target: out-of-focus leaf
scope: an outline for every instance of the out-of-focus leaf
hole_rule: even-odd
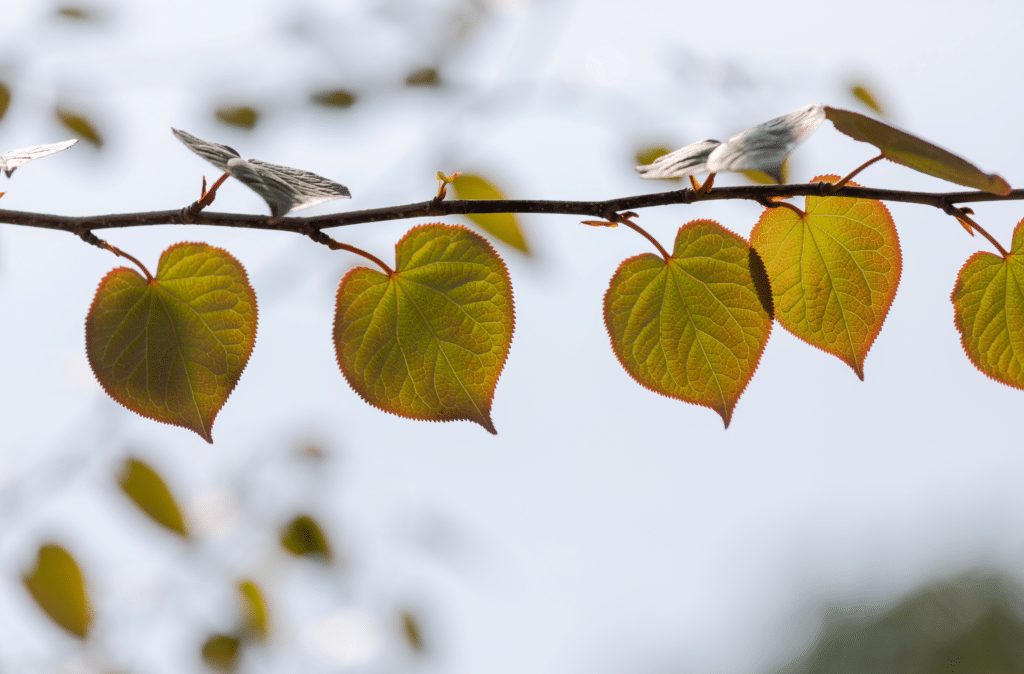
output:
[[[429,224],[413,228],[396,244],[396,268],[390,276],[361,266],[348,272],[339,286],[333,336],[339,365],[350,386],[369,404],[401,417],[431,421],[471,420],[496,435],[490,412],[494,391],[506,360],[514,328],[512,287],[505,264],[486,240],[464,227]]]
[[[955,324],[961,335],[962,345],[968,357],[979,371],[997,381],[1012,387],[1024,390],[1024,219],[1015,226],[1011,250],[1006,258],[987,252],[974,253],[961,269],[951,297],[955,310]]]
[[[237,665],[240,647],[240,639],[236,636],[230,635],[216,634],[210,636],[203,644],[201,652],[204,660],[211,668],[223,672],[233,672]]]
[[[88,634],[91,621],[91,611],[82,574],[74,558],[62,547],[52,544],[47,544],[40,547],[35,569],[24,576],[23,580],[28,590],[37,603],[58,625],[79,638],[85,638]]]
[[[239,583],[242,606],[242,615],[243,631],[261,641],[266,640],[269,632],[269,618],[266,603],[262,593],[256,584],[249,579]]]
[[[220,106],[215,111],[215,116],[221,122],[228,125],[249,130],[253,129],[259,121],[260,113],[257,109],[250,106]]]
[[[298,210],[339,198],[351,198],[347,187],[311,172],[269,163],[254,159],[243,160],[233,148],[199,139],[185,132],[171,128],[176,137],[191,150],[218,168],[229,173],[255,192],[268,203],[273,218],[280,218],[292,211]]]
[[[226,251],[200,243],[182,243],[171,246],[161,256],[156,277],[148,281],[133,269],[122,267],[111,271],[101,282],[86,319],[86,348],[91,367],[102,387],[114,400],[142,416],[193,430],[210,443],[213,421],[237,383],[253,349],[257,325],[256,298],[241,264]]]
[[[440,82],[439,74],[435,68],[428,67],[418,69],[412,72],[406,77],[405,82],[406,86],[438,86]]]
[[[310,99],[315,104],[326,107],[343,108],[347,108],[351,106],[356,102],[357,98],[352,92],[342,89],[335,89],[317,92],[311,95]]]
[[[104,141],[102,136],[91,121],[85,116],[63,108],[59,107],[55,111],[58,120],[68,129],[80,137],[98,148],[103,146]]]
[[[996,194],[1005,195],[1011,191],[1010,185],[998,175],[985,173],[962,158],[910,134],[858,113],[825,106],[825,114],[839,131],[858,141],[869,143],[877,147],[886,159],[926,174],[961,185]]]
[[[860,379],[864,378],[864,359],[880,331],[896,294],[901,275],[902,261],[897,231],[888,210],[882,202],[875,200],[809,196],[805,200],[805,217],[783,208],[766,209],[751,233],[751,243],[764,262],[772,288],[776,318],[783,327],[799,338],[847,363]],[[838,182],[839,176],[819,176],[811,182]]]
[[[9,179],[16,168],[28,162],[66,149],[77,143],[79,139],[74,139],[57,143],[12,150],[4,153],[0,158],[0,168]]]
[[[762,171],[745,170],[741,172],[747,179],[756,184],[776,184],[776,179]],[[789,182],[789,168],[788,159],[781,165],[781,182],[785,184]]]
[[[770,305],[755,279],[751,261],[757,257],[745,240],[712,221],[699,220],[685,224],[678,232],[673,253],[668,261],[650,253],[625,260],[613,276],[604,301],[604,316],[614,352],[627,373],[641,385],[660,394],[715,410],[728,427],[736,403],[756,370],[771,330]]]
[[[782,165],[790,153],[818,127],[825,118],[824,107],[820,104],[812,104],[793,112],[762,123],[730,138],[727,142],[715,147],[707,157],[706,167],[709,172],[751,170],[764,171],[777,182],[782,183]]]
[[[492,214],[472,214],[466,216],[487,232],[491,234],[500,240],[527,255],[531,255],[531,249],[521,229],[517,218],[512,213],[496,213]],[[455,191],[456,198],[469,200],[480,199],[494,200],[506,198],[491,182],[477,175],[462,173],[450,183]]]
[[[877,98],[864,84],[858,83],[851,86],[850,91],[853,96],[877,114],[884,117],[885,113]]]
[[[423,652],[426,648],[423,640],[422,631],[416,618],[410,611],[404,611],[401,613],[402,631],[404,636],[412,649],[417,652]]]
[[[635,155],[635,162],[641,165],[650,164],[660,157],[670,153],[672,151],[668,148],[663,146],[648,146],[638,150]]]
[[[635,167],[643,179],[673,179],[708,171],[707,160],[712,151],[721,145],[718,140],[706,139],[689,145],[656,158],[648,165],[642,165]]]
[[[299,515],[283,528],[281,535],[281,543],[284,548],[297,556],[312,555],[323,557],[325,561],[330,562],[334,556],[327,539],[318,523],[310,515]]]
[[[0,120],[2,120],[8,109],[11,98],[11,92],[9,87],[5,82],[0,82]]]
[[[57,7],[56,12],[57,16],[67,19],[84,22],[96,22],[99,18],[98,13],[94,10],[87,7],[75,5],[64,5]]]
[[[125,462],[119,477],[119,484],[126,495],[130,498],[148,515],[159,524],[184,537],[188,536],[182,514],[173,496],[164,481],[156,471],[137,458],[129,457]]]

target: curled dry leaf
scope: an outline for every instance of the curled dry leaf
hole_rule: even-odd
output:
[[[775,317],[784,328],[799,338],[847,363],[860,379],[864,378],[864,359],[880,331],[896,294],[901,275],[902,261],[897,231],[886,205],[876,200],[807,196],[804,216],[783,208],[766,208],[751,234],[750,241],[764,262],[774,299]],[[838,176],[820,176],[811,181],[837,183]]]
[[[820,104],[812,104],[786,115],[781,116],[751,128],[731,138],[725,143],[718,146],[708,155],[706,163],[708,171],[713,173],[726,170],[735,171],[763,171],[781,183],[783,163],[796,146],[808,137],[825,119],[825,108]]]
[[[72,139],[66,141],[50,144],[12,150],[5,152],[0,158],[0,168],[9,179],[15,170],[20,166],[30,161],[62,151],[77,143],[79,139]]]
[[[273,164],[254,159],[243,160],[233,148],[199,139],[185,132],[171,128],[174,135],[191,150],[221,170],[229,173],[251,189],[268,203],[273,218],[280,218],[291,212],[335,199],[352,197],[347,187],[311,172]]]
[[[123,267],[111,271],[100,284],[86,320],[86,345],[89,362],[100,384],[113,399],[138,414],[165,423],[189,428],[212,444],[212,424],[241,376],[254,346],[257,323],[256,298],[241,264],[224,250],[199,243],[182,243],[169,247],[161,256],[156,277],[147,281],[136,270]]]
[[[886,159],[926,174],[961,185],[1004,196],[1011,191],[1010,185],[998,175],[985,173],[964,159],[911,134],[858,113],[829,107],[824,107],[825,114],[839,131],[855,140],[871,144],[878,148]]]
[[[697,220],[680,227],[671,257],[667,260],[652,254],[639,255],[622,262],[612,279],[604,299],[604,318],[614,352],[627,373],[641,385],[660,394],[715,410],[729,426],[735,405],[753,375],[771,332],[771,305],[758,259],[746,240],[710,220]]]
[[[955,310],[955,325],[960,333],[964,351],[978,370],[991,378],[1008,386],[1024,390],[1024,289],[1024,219],[1015,226],[1011,250],[1006,258],[987,252],[976,252],[962,267],[951,297]]]
[[[432,421],[471,420],[496,434],[490,412],[494,391],[508,354],[514,328],[512,287],[505,264],[486,240],[464,227],[430,224],[413,228],[396,244],[396,268],[390,276],[361,266],[348,272],[339,285],[334,327],[334,339],[339,367],[352,388],[371,405],[402,417]]]
[[[643,179],[668,179],[684,177],[708,171],[706,163],[708,157],[714,149],[721,145],[721,141],[706,139],[689,145],[659,157],[650,164],[635,167]]]

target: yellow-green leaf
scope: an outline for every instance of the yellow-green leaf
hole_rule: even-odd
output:
[[[490,415],[493,394],[508,353],[514,327],[512,287],[505,264],[485,239],[463,227],[432,224],[412,228],[396,246],[396,269],[390,276],[364,267],[353,269],[342,279],[337,296],[334,335],[338,364],[352,388],[371,405],[400,416],[429,421],[470,420],[480,424],[491,433],[496,433]]]
[[[253,129],[260,119],[260,112],[256,109],[250,106],[223,106],[216,109],[215,114],[216,118],[221,122],[228,125],[249,130]]]
[[[853,96],[873,111],[881,116],[885,116],[885,112],[878,101],[877,97],[863,84],[858,83],[851,86],[850,91]]]
[[[343,89],[334,89],[317,92],[311,95],[310,100],[315,104],[326,107],[345,108],[351,107],[356,102],[356,97],[353,93]]]
[[[756,255],[744,239],[711,220],[697,220],[680,227],[672,254],[668,261],[650,253],[625,260],[613,276],[604,301],[605,320],[614,352],[627,372],[641,385],[660,394],[715,410],[729,426],[735,405],[755,371],[771,330],[770,304],[751,275],[757,273]]]
[[[10,89],[6,83],[0,82],[0,119],[1,121],[8,109],[11,98],[11,93]]]
[[[862,379],[864,359],[880,330],[897,291],[902,262],[898,236],[888,209],[880,201],[848,198],[807,196],[805,203],[805,217],[785,208],[766,209],[751,233],[751,243],[763,260],[772,287],[776,318],[782,326],[799,338],[841,359]],[[811,182],[837,182],[838,176],[820,176]]]
[[[52,544],[47,544],[40,547],[35,569],[24,576],[24,583],[37,604],[59,625],[72,634],[84,639],[88,634],[91,621],[91,611],[82,574],[74,558],[62,547]]]
[[[951,297],[955,310],[955,324],[960,333],[963,347],[968,357],[978,370],[995,380],[1012,387],[1024,390],[1024,219],[1015,226],[1011,250],[1006,258],[987,252],[976,252],[962,267]]]
[[[119,484],[126,495],[130,498],[148,515],[158,523],[183,537],[187,537],[183,516],[174,498],[163,479],[149,466],[137,458],[129,457],[125,462],[119,477]]]
[[[856,140],[877,146],[886,159],[931,176],[976,189],[1002,195],[1008,194],[1012,189],[1002,178],[994,174],[986,174],[962,158],[917,137],[859,113],[832,108],[825,106],[825,113],[839,131]]]
[[[310,515],[299,515],[283,528],[281,535],[281,545],[296,556],[315,555],[323,557],[326,561],[330,562],[333,556],[332,550],[326,537],[318,523]]]
[[[211,668],[223,672],[230,672],[236,669],[240,646],[240,639],[236,636],[230,635],[216,634],[210,636],[204,643],[201,650],[203,659]]]
[[[246,580],[239,583],[239,589],[242,605],[242,620],[244,632],[251,635],[260,640],[266,640],[269,632],[269,621],[266,603],[262,593],[256,584],[250,580]]]
[[[104,140],[102,136],[93,123],[85,116],[75,112],[59,107],[55,111],[56,116],[61,123],[80,138],[85,140],[98,148],[103,146]]]
[[[510,213],[495,213],[491,214],[471,214],[466,216],[486,231],[505,243],[513,247],[527,255],[531,255],[531,249],[523,233],[516,217]],[[461,174],[451,183],[457,199],[475,200],[479,199],[494,200],[506,199],[504,195],[488,181],[480,176],[469,174]]]
[[[133,269],[122,267],[111,271],[101,282],[86,321],[86,343],[88,359],[100,384],[113,399],[142,416],[191,429],[212,444],[211,430],[214,420],[241,376],[253,348],[257,325],[256,298],[241,264],[226,251],[200,243],[182,243],[171,246],[161,256],[156,277],[148,280]]]
[[[406,610],[401,612],[402,631],[407,641],[412,649],[417,652],[423,652],[425,649],[422,633],[419,622],[416,618],[410,611]]]

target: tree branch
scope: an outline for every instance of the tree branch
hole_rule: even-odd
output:
[[[193,218],[183,217],[183,210],[74,217],[4,210],[0,210],[0,223],[64,231],[78,235],[82,231],[145,226],[189,224],[292,232],[308,236],[311,227],[320,230],[341,226],[424,217],[495,213],[534,213],[590,216],[615,221],[618,212],[667,205],[722,200],[750,200],[761,203],[765,200],[803,196],[859,198],[928,205],[950,213],[952,204],[1024,200],[1024,189],[1014,190],[1005,196],[979,191],[941,193],[917,192],[846,186],[834,191],[829,182],[793,185],[763,185],[714,188],[703,195],[689,188],[674,191],[632,196],[602,201],[505,200],[431,200],[418,203],[305,218],[284,218],[272,223],[269,216],[200,212]]]

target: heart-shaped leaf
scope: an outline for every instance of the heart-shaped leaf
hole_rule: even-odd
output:
[[[88,359],[100,384],[113,399],[142,416],[191,429],[212,444],[211,431],[214,419],[237,383],[251,353],[255,339],[257,323],[256,298],[241,264],[226,251],[200,243],[182,243],[171,246],[161,256],[156,277],[148,280],[132,269],[121,267],[110,272],[101,282],[86,321],[86,343]]]
[[[1002,195],[1008,194],[1012,188],[998,175],[985,173],[969,162],[920,138],[858,113],[825,106],[825,115],[839,131],[858,141],[869,143],[877,147],[886,159],[931,176],[976,189]]]
[[[531,249],[523,233],[516,216],[510,213],[490,213],[488,214],[470,214],[466,216],[486,231],[505,243],[527,255],[531,255]],[[471,200],[475,199],[502,200],[506,198],[492,183],[479,176],[468,174],[459,174],[451,184],[455,192],[456,198]]]
[[[781,184],[783,177],[783,164],[790,153],[818,127],[825,118],[824,107],[820,104],[812,104],[793,112],[762,123],[730,138],[727,142],[715,147],[706,158],[706,169],[713,173],[726,170],[735,171],[763,171]]]
[[[119,484],[126,495],[157,523],[184,537],[188,535],[186,530],[183,516],[173,496],[160,475],[148,465],[133,456],[126,460],[119,478]]]
[[[897,232],[887,208],[877,200],[807,196],[805,217],[782,207],[766,209],[751,233],[751,244],[759,253],[767,271],[773,294],[776,318],[782,326],[799,338],[843,360],[863,379],[863,362],[882,325],[895,296],[900,278],[902,261]],[[837,176],[821,176],[812,181],[838,182]]]
[[[39,549],[36,567],[22,578],[26,587],[39,606],[60,626],[74,635],[83,638],[87,637],[91,621],[91,611],[82,574],[74,558],[62,547],[52,544],[45,544]]]
[[[1011,251],[1005,259],[995,254],[984,252],[975,253],[962,268],[951,296],[955,311],[955,324],[960,333],[963,347],[968,357],[978,370],[995,380],[1015,388],[1024,389],[1024,219],[1015,226]]]
[[[485,239],[463,227],[432,224],[412,228],[396,246],[396,270],[390,276],[361,266],[347,273],[339,286],[333,336],[339,365],[352,388],[371,405],[403,417],[434,421],[472,420],[496,434],[490,415],[493,393],[507,356],[514,328],[514,310],[511,284],[505,264]]]
[[[613,276],[604,301],[604,316],[614,352],[627,372],[641,385],[663,395],[710,408],[720,414],[727,428],[735,405],[755,371],[771,330],[770,300],[755,282],[760,264],[746,240],[710,220],[698,220],[685,224],[677,234],[674,250],[668,261],[650,253],[625,260]]]

